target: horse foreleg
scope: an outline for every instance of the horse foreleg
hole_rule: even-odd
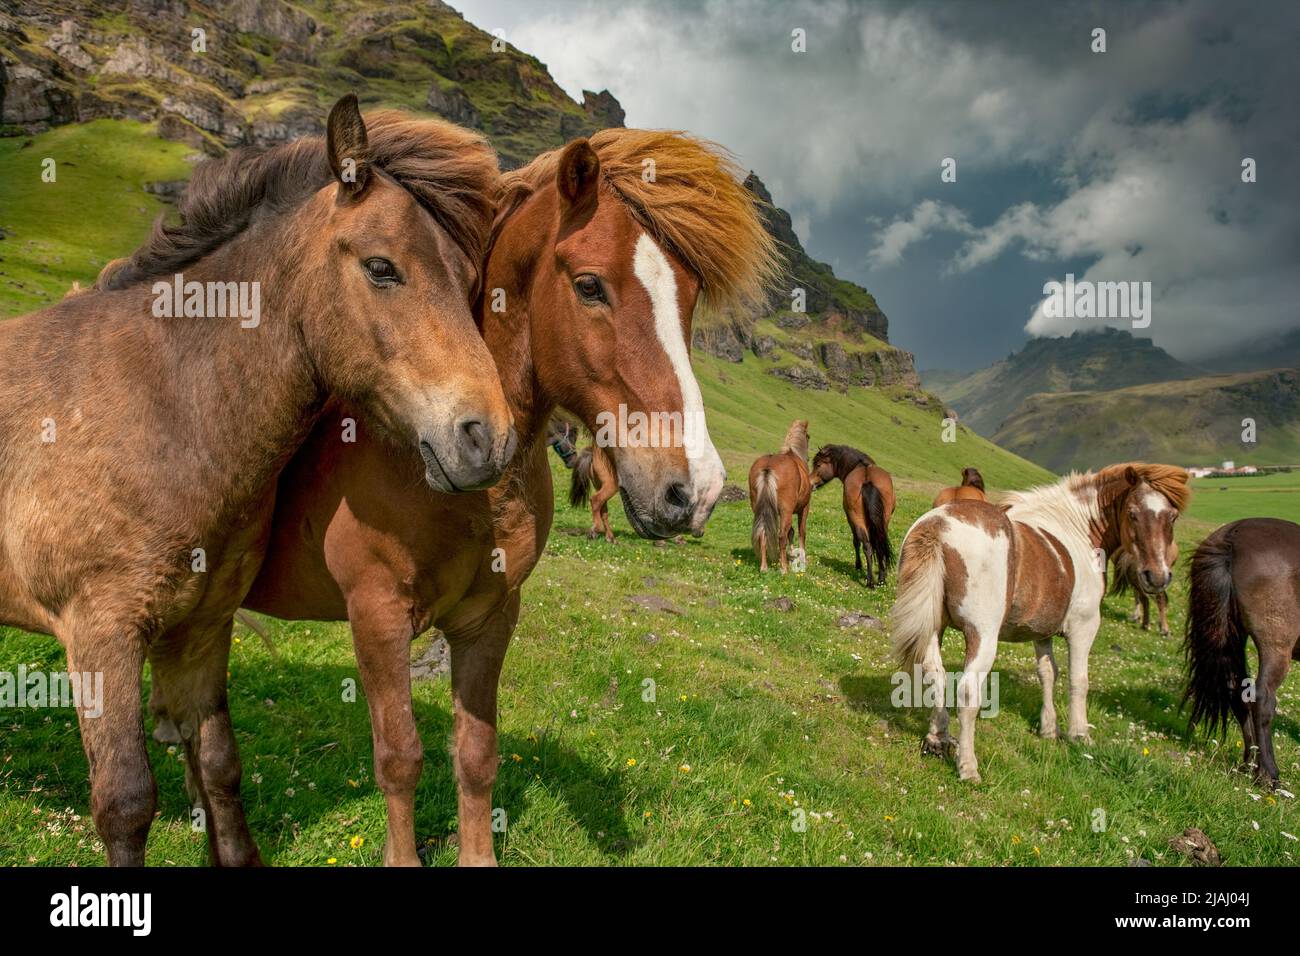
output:
[[[1057,739],[1059,732],[1054,701],[1054,694],[1058,671],[1054,657],[1052,638],[1034,641],[1037,669],[1042,692],[1042,703],[1040,715],[1040,735],[1045,739]]]
[[[81,691],[77,714],[89,768],[91,813],[111,866],[144,866],[147,837],[156,806],[156,784],[148,759],[140,697],[145,647],[143,635],[113,623],[97,626],[93,613],[64,612],[55,631],[67,650],[68,673],[80,675]]]
[[[1168,596],[1167,592],[1163,591],[1157,597],[1157,602],[1159,621],[1160,635],[1169,637],[1170,631],[1167,614],[1168,604]]]
[[[415,793],[422,770],[424,753],[414,715],[410,679],[410,644],[414,637],[409,608],[387,587],[380,587],[369,593],[349,595],[348,606],[356,658],[371,718],[376,783],[384,794],[387,808],[387,831],[383,857],[386,866],[420,866],[415,834]]]
[[[592,501],[594,532],[603,533],[607,542],[613,543],[615,538],[610,525],[608,504],[617,489],[606,483],[594,494]]]
[[[151,667],[158,698],[150,703],[165,712],[167,722],[177,731],[185,748],[187,763],[187,784],[203,812],[202,824],[207,836],[211,863],[218,866],[258,866],[263,862],[247,825],[240,796],[242,769],[228,709],[227,684],[232,618],[214,624],[192,625],[168,635],[166,639],[150,650]]]
[[[1066,633],[1069,657],[1069,712],[1067,733],[1070,739],[1091,743],[1087,718],[1087,696],[1089,687],[1088,666],[1090,650],[1100,624],[1099,615],[1095,615]]]
[[[459,866],[494,866],[492,790],[499,765],[497,729],[497,696],[501,666],[518,616],[519,594],[514,591],[505,605],[470,632],[449,635],[454,715],[453,752],[458,791],[459,843]]]

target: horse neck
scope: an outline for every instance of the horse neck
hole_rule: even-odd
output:
[[[801,460],[806,462],[808,455],[808,436],[806,430],[793,428],[787,434],[782,451],[796,456]]]
[[[534,443],[542,436],[551,414],[559,403],[544,388],[537,373],[533,353],[531,294],[540,250],[553,244],[554,228],[535,230],[529,228],[544,211],[531,198],[510,216],[493,243],[484,272],[485,282],[479,310],[484,339],[497,367],[507,402],[510,406],[522,449]],[[506,306],[503,312],[492,309],[497,289],[504,291]]]

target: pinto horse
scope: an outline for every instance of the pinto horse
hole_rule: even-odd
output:
[[[376,782],[386,796],[389,823],[384,858],[389,865],[417,865],[413,799],[425,756],[410,699],[409,644],[430,626],[442,629],[450,645],[453,716],[452,750],[459,804],[459,864],[493,865],[492,790],[499,760],[496,726],[499,674],[520,611],[520,590],[545,548],[553,517],[552,476],[546,456],[545,428],[553,409],[563,406],[596,435],[600,422],[621,409],[663,415],[685,424],[676,442],[624,442],[609,449],[616,463],[627,518],[638,535],[657,538],[703,529],[723,486],[723,465],[709,438],[688,347],[697,297],[720,309],[760,302],[778,267],[775,249],[736,165],[717,148],[676,133],[611,128],[552,152],[505,176],[479,309],[484,336],[499,371],[522,443],[502,482],[485,494],[451,497],[431,494],[410,481],[418,459],[360,434],[356,444],[340,444],[337,419],[320,425],[282,478],[270,549],[245,606],[283,618],[349,620],[372,722]],[[654,160],[654,180],[643,178],[644,161]]]
[[[752,465],[748,477],[749,497],[754,516],[751,534],[751,544],[760,562],[760,572],[768,569],[769,553],[779,561],[781,573],[788,572],[788,551],[793,542],[793,520],[797,515],[800,554],[806,554],[806,523],[812,488],[807,461],[809,439],[807,420],[795,420],[789,428],[779,453],[760,456]]]
[[[1059,735],[1053,698],[1057,670],[1051,646],[1055,634],[1068,640],[1070,689],[1068,734],[1072,739],[1088,739],[1086,707],[1088,655],[1099,625],[1106,559],[1123,550],[1153,592],[1169,586],[1174,522],[1191,498],[1185,470],[1166,465],[1129,463],[1069,476],[1056,484],[1010,495],[1003,505],[961,500],[926,513],[908,531],[902,548],[898,592],[891,616],[894,653],[908,677],[919,667],[936,704],[921,752],[946,754],[953,749],[944,697],[947,685],[939,647],[944,628],[952,625],[966,635],[965,668],[956,688],[961,730],[956,760],[961,779],[979,782],[973,735],[983,686],[992,667],[999,641],[1034,641],[1043,696],[1040,732],[1045,739]]]
[[[111,865],[141,865],[157,798],[139,705],[143,662],[150,660],[154,687],[164,689],[185,744],[188,775],[200,791],[213,863],[260,863],[239,805],[240,764],[226,704],[231,620],[256,572],[270,527],[277,477],[332,395],[348,401],[384,430],[385,441],[427,463],[412,476],[441,489],[482,487],[502,474],[508,445],[509,408],[466,301],[490,232],[495,162],[483,139],[438,121],[410,122],[386,113],[363,120],[355,96],[346,96],[328,114],[327,137],[234,154],[196,168],[173,226],[159,221],[145,246],[101,275],[96,286],[0,328],[0,622],[57,636],[66,650],[69,672],[102,675],[102,715],[77,707],[90,773],[91,811]],[[255,314],[229,317],[230,291],[242,289]],[[166,301],[177,285],[185,301]]]
[[[968,467],[962,470],[962,480],[961,485],[942,489],[934,499],[931,508],[937,508],[957,500],[972,500],[983,501],[987,500],[985,486],[982,476],[976,468]]]
[[[591,498],[592,527],[588,537],[594,538],[602,534],[610,544],[615,540],[609,521],[608,501],[619,492],[617,473],[612,458],[594,443],[579,453],[574,463],[569,498],[571,506],[577,507],[587,502],[589,490],[594,488]]]
[[[843,508],[850,527],[854,545],[856,570],[863,571],[862,550],[867,549],[866,584],[873,587],[878,583],[883,584],[894,558],[887,528],[896,504],[891,475],[864,452],[844,445],[828,445],[819,449],[814,458],[812,475],[813,489],[818,488],[839,477],[843,487]],[[873,575],[872,562],[875,561],[877,574]]]
[[[1207,536],[1193,554],[1190,576],[1190,604],[1184,640],[1188,680],[1183,703],[1191,702],[1190,725],[1203,724],[1209,731],[1226,730],[1229,712],[1236,718],[1243,736],[1245,769],[1253,766],[1256,782],[1271,789],[1281,779],[1274,752],[1272,734],[1278,692],[1293,659],[1300,659],[1300,525],[1274,518],[1249,518],[1227,524]],[[1259,661],[1259,675],[1250,694],[1246,647],[1247,635],[1254,641]]]

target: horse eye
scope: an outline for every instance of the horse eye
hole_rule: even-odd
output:
[[[574,287],[581,298],[590,303],[607,301],[600,280],[592,274],[584,274],[577,277],[574,281]]]
[[[398,284],[399,278],[396,268],[389,260],[377,257],[373,257],[364,261],[363,265],[371,281],[378,286],[385,287]]]

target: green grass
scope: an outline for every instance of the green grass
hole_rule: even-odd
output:
[[[1249,477],[1194,479],[1192,483],[1194,495],[1190,512],[1192,516],[1217,526],[1242,517],[1276,517],[1300,523],[1300,472],[1293,471]]]
[[[101,120],[78,126],[64,126],[33,137],[0,138],[0,227],[7,235],[0,243],[0,318],[36,310],[60,299],[76,280],[88,285],[111,257],[128,254],[147,234],[149,227],[166,206],[142,190],[142,182],[187,179],[191,169],[185,158],[193,148],[156,138],[152,125],[127,121]],[[42,182],[42,160],[55,159],[56,182]]]
[[[1240,744],[1213,745],[1184,738],[1178,642],[1134,629],[1123,617],[1128,605],[1108,600],[1092,659],[1091,746],[1038,739],[1038,696],[1030,647],[1004,644],[999,651],[1001,713],[979,723],[977,743],[985,783],[975,788],[958,782],[952,764],[918,754],[924,714],[890,706],[888,637],[873,627],[840,628],[835,621],[846,610],[886,616],[895,581],[873,593],[856,580],[836,488],[814,499],[806,574],[759,576],[748,548],[749,510],[744,502],[720,506],[704,538],[659,546],[634,538],[616,506],[617,544],[586,540],[587,514],[560,505],[547,553],[525,590],[525,608],[503,676],[500,718],[502,765],[495,799],[510,821],[497,849],[505,864],[859,864],[1122,865],[1135,856],[1174,865],[1166,840],[1190,825],[1207,831],[1229,864],[1293,864],[1299,822],[1292,799],[1262,795],[1231,770]],[[278,864],[377,865],[381,859],[385,802],[373,783],[366,704],[344,702],[340,687],[356,673],[345,624],[273,624],[279,660],[241,628],[231,663],[231,705],[245,767],[244,794],[251,825],[268,860]],[[6,711],[0,741],[0,863],[99,863],[78,733],[70,711]],[[445,681],[416,685],[416,710],[426,747],[426,766],[418,796],[417,830],[435,864],[454,862],[455,795],[448,755],[449,689]],[[150,743],[161,796],[149,852],[152,863],[202,864],[203,838],[190,831],[178,756]],[[0,641],[0,669],[62,666],[62,653],[53,639],[9,632]],[[1295,676],[1282,689],[1276,747],[1284,776],[1294,779],[1299,761]],[[908,493],[892,526],[896,540],[925,505],[924,496]],[[666,597],[681,614],[639,610],[628,595]],[[1181,626],[1186,596],[1180,578],[1172,594],[1173,627]],[[945,645],[949,667],[960,663],[960,641]],[[810,813],[805,833],[792,828],[796,809]],[[767,606],[782,594],[795,603],[788,613]],[[1098,809],[1105,813],[1105,830],[1092,829]],[[654,681],[655,700],[643,700],[647,679]],[[1064,674],[1057,707],[1065,716]]]

